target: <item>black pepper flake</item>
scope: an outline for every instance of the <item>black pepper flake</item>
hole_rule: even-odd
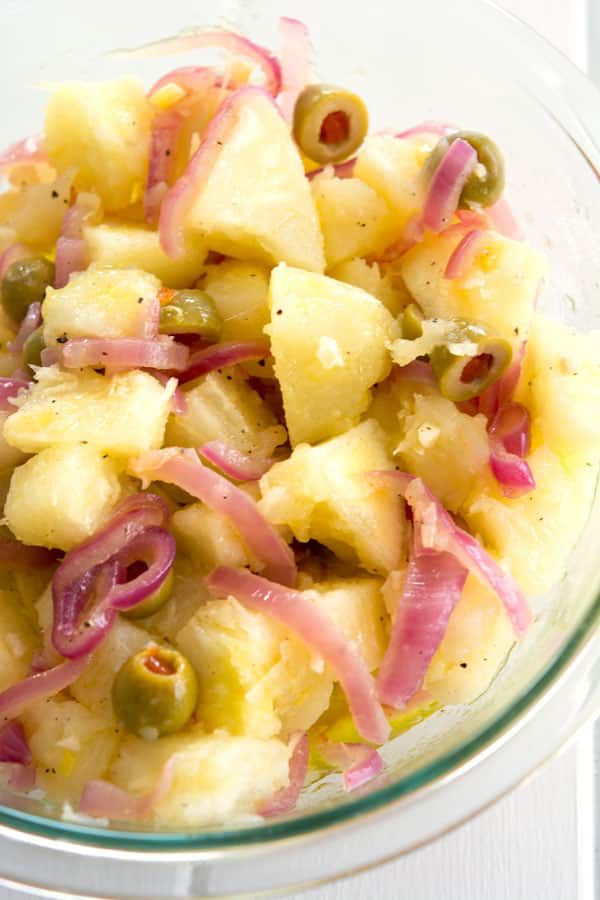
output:
[[[64,344],[68,341],[68,337],[66,333],[63,333],[62,335],[56,338],[56,342],[60,344]]]
[[[140,304],[144,302],[144,298],[143,297],[139,297],[137,301],[139,305]]]
[[[169,157],[171,154],[171,153],[170,149],[166,149],[165,154],[165,156]]]
[[[231,375],[227,375],[226,378],[226,379],[230,381],[233,380]]]
[[[67,207],[69,204],[69,202],[67,198],[66,197],[63,201],[63,202]]]
[[[267,362],[263,359],[258,361],[258,365],[262,367],[265,367],[266,363]]]
[[[83,440],[82,439],[81,444],[86,445],[88,444],[88,441],[87,440]]]
[[[223,146],[223,142],[218,140],[216,141],[217,145],[222,146]]]
[[[276,312],[277,315],[282,315],[283,311],[282,309],[278,309]]]
[[[102,459],[106,459],[108,458],[108,454],[106,453],[102,455]]]
[[[59,192],[54,189],[53,189],[51,193],[52,198],[58,198],[59,196]]]
[[[86,628],[90,628],[91,627],[91,623],[89,621],[85,621],[84,623],[84,627]]]
[[[461,662],[460,665],[461,668],[466,669],[468,666],[467,662]]]
[[[519,335],[519,328],[517,327],[516,326],[513,330],[513,331],[515,335]]]

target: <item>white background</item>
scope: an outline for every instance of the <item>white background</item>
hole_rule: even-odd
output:
[[[287,900],[595,900],[594,855],[595,763],[593,734],[591,730],[521,789],[451,834],[397,862],[323,888],[295,895]],[[499,0],[499,4],[529,23],[582,67],[600,77],[600,0]],[[27,895],[0,889],[0,900],[22,900]],[[589,53],[595,17],[597,58]]]

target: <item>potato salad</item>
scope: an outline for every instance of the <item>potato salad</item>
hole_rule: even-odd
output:
[[[484,692],[533,621],[531,602],[558,582],[589,511],[600,455],[598,334],[581,334],[535,311],[548,262],[526,240],[509,206],[510,163],[493,137],[476,131],[477,123],[401,122],[369,128],[368,98],[316,79],[305,26],[282,18],[278,53],[225,29],[199,30],[130,53],[133,58],[193,51],[195,63],[170,70],[150,87],[134,78],[54,85],[40,132],[0,153],[0,490],[3,508],[0,539],[0,780],[8,790],[41,798],[50,813],[163,829],[200,828],[301,812],[303,786],[328,772],[348,791],[381,783],[384,766],[378,747],[447,706],[469,704]]]

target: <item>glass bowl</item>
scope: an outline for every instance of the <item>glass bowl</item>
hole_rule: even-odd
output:
[[[480,0],[421,0],[419,4],[377,0],[367,6],[310,0],[284,6],[274,2],[218,3],[204,11],[190,0],[173,0],[168,4],[120,4],[112,0],[83,8],[67,0],[44,4],[23,0],[4,9],[0,69],[7,115],[0,121],[0,146],[39,130],[45,99],[39,86],[65,79],[102,79],[135,72],[149,83],[170,65],[183,65],[192,57],[135,60],[109,55],[114,48],[137,46],[195,25],[231,24],[267,46],[276,46],[278,15],[299,15],[311,28],[319,75],[358,90],[369,103],[373,128],[404,128],[424,119],[442,119],[493,134],[508,158],[508,196],[532,243],[549,255],[550,273],[540,300],[541,308],[584,330],[600,326],[600,189],[600,98],[590,83],[564,57],[516,20]],[[297,813],[279,821],[237,823],[235,827],[180,833],[101,828],[52,818],[40,803],[0,797],[0,884],[24,886],[34,894],[118,897],[252,896],[337,877],[403,853],[467,819],[523,779],[572,735],[596,711],[600,697],[596,627],[600,610],[600,502],[590,496],[590,517],[561,581],[552,594],[534,603],[538,618],[526,640],[514,650],[490,689],[471,706],[441,711],[385,747],[385,774],[361,793],[343,794],[336,776],[305,789]]]

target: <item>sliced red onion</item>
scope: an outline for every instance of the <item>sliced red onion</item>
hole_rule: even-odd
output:
[[[6,781],[9,788],[15,791],[20,792],[28,791],[35,787],[36,780],[36,771],[34,766],[30,765],[22,765],[18,763],[0,763],[0,774]]]
[[[500,441],[507,452],[523,457],[529,453],[531,441],[530,437],[531,425],[529,412],[523,404],[512,402],[506,404],[498,411],[491,424],[489,430],[490,434]]]
[[[517,636],[523,635],[531,621],[531,614],[526,600],[513,577],[503,570],[477,540],[457,526],[439,501],[420,479],[405,473],[393,471],[382,471],[369,474],[375,483],[389,486],[402,494],[412,509],[415,531],[415,546],[417,555],[427,551],[451,554],[466,569],[495,592],[505,607]]]
[[[106,602],[119,611],[129,609],[141,602],[161,587],[173,565],[176,553],[176,544],[173,535],[164,529],[156,526],[150,526],[129,541],[115,559],[124,572],[135,563],[143,562],[146,568],[139,576],[123,583],[120,578],[106,598]]]
[[[497,202],[486,209],[486,213],[495,230],[499,233],[513,240],[523,240],[524,236],[521,228],[515,218],[508,202],[503,195]]]
[[[482,239],[486,233],[480,229],[473,229],[466,234],[460,241],[452,253],[447,263],[444,273],[444,278],[451,279],[462,278],[467,274],[473,263],[480,249]]]
[[[492,472],[505,496],[512,499],[517,498],[535,489],[536,483],[530,468],[526,460],[513,453],[508,453],[500,441],[490,440],[490,456],[489,461]]]
[[[279,29],[281,45],[280,57],[281,61],[281,76],[282,84],[278,99],[279,106],[284,117],[290,124],[293,119],[294,109],[297,98],[308,82],[310,74],[311,45],[309,32],[305,24],[296,19],[282,16],[279,20]]]
[[[89,192],[82,192],[77,197],[74,204],[68,209],[63,220],[61,231],[62,237],[75,239],[83,237],[83,229],[86,223],[99,215],[101,208],[100,198],[96,194]]]
[[[168,337],[162,336],[155,340],[147,340],[139,338],[74,338],[63,345],[58,352],[60,363],[66,368],[101,367],[115,372],[139,368],[148,368],[173,371],[185,371],[189,358],[188,348]]]
[[[175,110],[169,109],[156,114],[152,126],[150,152],[146,185],[144,196],[144,212],[146,221],[154,226],[158,221],[162,201],[167,192],[174,165],[176,145],[182,120]]]
[[[277,791],[272,798],[258,809],[258,814],[266,818],[286,813],[295,808],[307,775],[310,751],[307,733],[301,732],[293,736],[290,741],[293,748],[289,763],[289,784]]]
[[[41,303],[35,302],[30,304],[24,317],[19,327],[16,337],[6,346],[10,353],[20,353],[22,350],[26,341],[30,336],[40,325],[42,320],[41,311]]]
[[[76,660],[68,660],[50,669],[31,675],[0,693],[0,721],[6,722],[19,716],[30,704],[53,696],[69,686],[80,676],[86,667],[89,660],[89,656],[83,656]]]
[[[83,814],[95,817],[112,819],[124,821],[142,821],[150,818],[154,809],[166,795],[171,787],[174,771],[174,765],[179,754],[173,754],[165,764],[154,788],[148,793],[136,796],[104,780],[92,780],[85,785],[80,799],[79,810]]]
[[[378,744],[383,743],[389,735],[390,726],[377,699],[374,681],[362,656],[352,641],[347,640],[334,622],[321,610],[300,593],[286,588],[246,571],[219,566],[205,580],[208,589],[216,596],[233,596],[247,608],[267,614],[285,626],[304,642],[310,650],[320,655],[336,674],[347,699],[348,705],[358,732],[367,741]]]
[[[157,451],[151,451],[135,459],[130,466],[131,473],[142,480],[158,480],[176,485],[188,493],[204,502],[210,508],[226,516],[239,532],[244,542],[252,554],[265,565],[265,575],[282,584],[291,585],[295,583],[297,571],[293,553],[272,525],[261,514],[254,500],[220,475],[203,465],[194,451],[177,448],[168,448]]]
[[[28,137],[15,143],[0,153],[0,170],[12,167],[13,165],[21,163],[46,162],[48,158],[44,148],[43,137],[39,134],[38,136]]]
[[[120,575],[119,559],[129,544],[151,527],[163,528],[169,518],[169,510],[162,499],[152,494],[138,493],[127,498],[120,504],[111,520],[103,529],[68,553],[54,574],[52,583],[53,605],[53,622],[52,641],[56,651],[69,658],[78,658],[99,644],[113,623],[117,613],[110,601],[110,592],[115,586]]]
[[[523,341],[518,353],[514,354],[510,366],[498,380],[479,396],[479,411],[486,416],[490,425],[500,409],[510,402],[519,382],[527,343]]]
[[[188,95],[196,97],[204,93],[210,86],[223,87],[222,75],[213,67],[201,66],[184,66],[170,71],[163,75],[152,87],[148,93],[150,98],[157,94],[161,89],[171,84],[176,85]]]
[[[515,498],[534,490],[536,486],[535,480],[528,464],[524,458],[530,450],[530,419],[528,410],[521,404],[510,402],[499,409],[489,427],[490,443],[490,467],[505,496]]]
[[[318,175],[322,173],[327,168],[331,168],[335,177],[343,179],[353,177],[355,164],[358,158],[354,157],[344,162],[324,167],[319,168],[306,173],[306,177],[311,181]]]
[[[445,136],[455,130],[451,125],[433,120],[427,120],[420,123],[394,135],[396,138],[403,139],[424,134],[433,134],[441,137]]]
[[[237,122],[239,114],[246,106],[251,97],[258,95],[268,98],[271,103],[273,99],[265,91],[255,87],[244,87],[234,92],[223,102],[207,128],[200,146],[189,162],[185,171],[165,196],[161,208],[159,224],[159,233],[162,249],[172,258],[181,257],[185,252],[185,220],[191,203],[209,177],[220,154],[223,146],[227,144],[230,132]]]
[[[188,382],[216,369],[228,367],[242,363],[266,358],[270,352],[270,347],[268,341],[258,340],[250,340],[246,341],[234,341],[211,345],[192,354],[189,360],[187,368],[178,376],[181,384]]]
[[[23,765],[27,765],[31,763],[32,759],[31,751],[27,742],[23,726],[21,722],[17,721],[8,721],[0,730],[0,762],[5,763],[17,763]]]
[[[242,57],[262,71],[265,81],[264,88],[271,96],[276,96],[281,88],[281,71],[279,62],[267,49],[234,32],[217,29],[201,29],[184,33],[176,37],[162,40],[131,51],[126,51],[127,55],[132,57],[159,56],[174,53],[213,48],[224,50],[236,56]]]
[[[407,572],[393,625],[391,638],[379,671],[377,682],[380,700],[395,708],[402,708],[422,686],[427,669],[446,632],[451,614],[461,595],[467,576],[467,569],[449,552],[427,552],[417,555],[412,548]]]
[[[62,236],[58,238],[56,245],[55,266],[55,280],[54,284],[55,288],[60,289],[66,286],[72,273],[83,271],[87,268],[89,261],[87,242],[82,238],[75,238]]]
[[[199,454],[208,462],[220,469],[223,474],[237,481],[244,482],[259,480],[271,467],[273,463],[273,459],[246,454],[222,441],[215,440],[206,444],[198,450]]]
[[[16,540],[0,540],[0,569],[31,569],[48,567],[57,561],[57,552],[43,547],[26,545]]]
[[[4,411],[13,412],[16,410],[16,406],[13,402],[17,397],[21,390],[28,390],[31,382],[15,377],[0,377],[0,410]]]
[[[319,752],[327,762],[343,770],[343,785],[348,792],[354,790],[370,781],[383,770],[383,761],[377,750],[367,744],[357,743],[337,743],[324,741],[319,744]]]
[[[425,227],[435,232],[441,231],[450,221],[457,208],[461,193],[468,178],[477,164],[477,154],[474,148],[466,141],[459,138],[451,143],[431,178],[423,210],[423,223]]]
[[[32,251],[23,244],[21,243],[15,243],[6,248],[0,255],[0,283],[9,267],[14,263],[32,256]]]

